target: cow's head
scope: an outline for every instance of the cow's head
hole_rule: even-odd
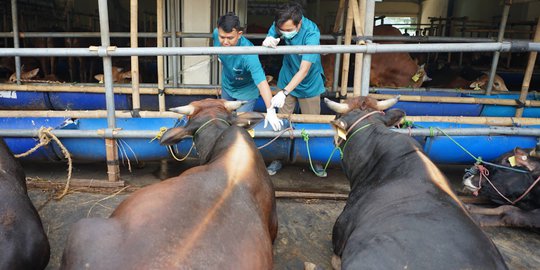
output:
[[[335,130],[336,128],[337,136],[346,141],[348,135],[352,132],[353,128],[363,126],[362,122],[381,123],[389,127],[395,125],[401,121],[405,114],[402,110],[396,109],[390,110],[384,113],[382,111],[391,107],[398,101],[399,96],[387,100],[379,101],[371,97],[357,97],[350,99],[345,103],[338,103],[325,98],[325,102],[329,108],[342,115],[331,123]]]
[[[514,150],[499,157],[496,163],[503,166],[527,171],[535,178],[540,176],[540,159],[536,154],[535,150],[529,151],[516,147]],[[479,191],[481,187],[487,185],[484,183],[480,183],[482,177],[482,169],[475,165],[472,168],[468,169],[463,177],[463,186],[468,190],[475,193]],[[526,175],[521,172],[517,172],[510,169],[486,166],[489,170],[493,169],[497,171],[490,172],[490,179],[495,182],[501,181],[504,182],[508,182],[509,178],[518,177],[517,180]],[[488,188],[490,188],[488,184]]]
[[[486,90],[488,84],[489,78],[488,74],[483,74],[483,75],[476,79],[475,81],[471,82],[470,87],[471,88],[475,90]],[[493,90],[498,91],[509,91],[503,79],[499,75],[495,75],[493,85]]]
[[[417,66],[417,71],[413,76],[411,79],[412,81],[412,87],[417,88],[422,86],[423,82],[427,82],[432,80],[427,74],[426,70],[425,69],[425,64],[423,64]]]
[[[24,66],[22,66],[21,71],[22,69],[20,77],[22,81],[23,80],[29,80],[33,79],[37,76],[39,72],[39,68],[36,68],[32,70],[28,71],[22,71],[24,70]],[[9,77],[8,82],[11,83],[15,83],[17,79],[16,78],[16,73],[14,73]]]

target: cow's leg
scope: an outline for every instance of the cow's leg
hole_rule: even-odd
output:
[[[470,204],[467,204],[466,207],[469,211],[471,213],[477,215],[482,215],[499,216],[503,214],[504,212],[509,211],[512,209],[517,208],[517,207],[509,205],[505,205],[494,208],[492,208],[482,207]]]
[[[341,270],[341,259],[338,255],[334,254],[333,255],[331,261],[332,268],[335,270]]]
[[[540,209],[537,209],[529,211],[525,211],[518,208],[509,209],[502,214],[501,220],[506,226],[517,227],[529,228],[540,229]]]

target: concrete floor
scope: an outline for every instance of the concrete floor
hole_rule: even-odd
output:
[[[330,269],[330,258],[332,254],[331,239],[332,225],[344,206],[344,201],[326,200],[278,199],[277,204],[279,223],[279,233],[274,245],[275,269],[303,269],[303,262],[307,261],[315,263],[325,269]],[[58,269],[62,252],[71,224],[84,217],[107,217],[119,203],[129,196],[129,191],[111,197],[118,189],[102,190],[98,192],[78,191],[75,187],[72,192],[59,201],[51,199],[55,191],[30,188],[29,194],[41,216],[51,244],[51,259],[47,269]],[[511,269],[537,269],[540,264],[540,236],[533,231],[503,228],[485,228],[486,232],[499,248]],[[303,166],[286,166],[278,174],[272,177],[276,190],[285,190],[347,193],[348,183],[340,169],[330,169],[328,178],[317,178]],[[33,179],[53,181],[65,181],[67,164],[55,164],[23,163],[27,176]],[[123,167],[121,176],[129,185],[137,187],[155,183],[160,177],[157,163],[151,163],[130,173]],[[75,164],[73,177],[83,179],[106,179],[106,164]],[[456,188],[460,187],[460,181],[463,167],[441,167]],[[170,162],[167,175],[178,175],[186,168],[196,163],[190,162],[178,164]]]

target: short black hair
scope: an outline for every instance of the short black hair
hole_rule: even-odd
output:
[[[220,17],[217,22],[218,28],[220,28],[227,33],[228,33],[232,32],[235,28],[237,31],[242,31],[242,29],[240,25],[240,21],[238,16],[233,12],[228,12],[228,13]]]
[[[290,2],[290,3],[283,5],[277,9],[275,17],[275,24],[278,28],[282,25],[289,20],[292,20],[295,26],[299,24],[302,18],[303,14],[303,9],[301,5],[299,3],[295,2]]]

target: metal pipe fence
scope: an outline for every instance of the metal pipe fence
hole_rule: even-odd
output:
[[[267,55],[280,54],[321,54],[344,53],[366,53],[370,54],[377,53],[408,52],[471,52],[488,51],[511,52],[540,51],[540,43],[530,42],[496,42],[492,43],[456,43],[448,44],[444,43],[424,44],[384,44],[370,43],[363,45],[329,45],[307,46],[282,46],[275,48],[268,48],[260,46],[240,47],[197,47],[159,48],[155,47],[135,48],[107,47],[99,46],[87,48],[8,48],[0,50],[0,57],[13,56],[47,56],[70,57],[76,56],[85,57],[113,57],[175,55],[207,55],[226,54],[230,55],[251,54]]]
[[[491,127],[487,128],[459,128],[437,129],[422,128],[414,129],[390,129],[392,131],[413,136],[424,136],[428,137],[439,136],[485,136],[508,135],[533,136],[540,136],[540,129],[536,128],[497,127]],[[60,138],[97,138],[118,139],[122,138],[143,139],[154,139],[160,130],[120,130],[109,133],[102,130],[52,130],[51,133]],[[14,129],[10,130],[4,129],[0,131],[0,137],[38,137],[40,131],[36,129]],[[254,138],[273,138],[279,136],[282,138],[290,138],[291,134],[288,132],[280,135],[281,132],[267,131],[254,131]],[[318,130],[304,130],[311,137],[332,137],[336,134],[334,130]],[[295,130],[291,133],[294,138],[302,138],[302,130]]]

